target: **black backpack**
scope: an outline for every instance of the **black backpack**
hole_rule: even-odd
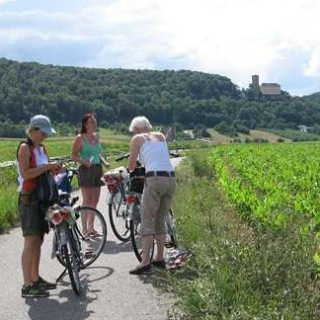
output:
[[[55,181],[51,173],[52,172],[47,171],[37,177],[37,186],[35,190],[36,196],[40,203],[47,207],[54,204],[59,202],[59,198],[58,189]]]

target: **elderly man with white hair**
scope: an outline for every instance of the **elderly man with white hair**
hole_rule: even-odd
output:
[[[130,172],[135,169],[137,158],[145,166],[146,178],[141,203],[141,223],[142,245],[142,259],[141,264],[134,269],[130,271],[130,274],[141,274],[149,270],[152,265],[165,268],[164,253],[164,249],[166,237],[165,216],[169,211],[172,203],[173,196],[176,186],[175,173],[172,165],[170,161],[169,152],[165,137],[161,132],[151,132],[152,127],[148,119],[143,116],[139,116],[132,119],[129,129],[134,135],[131,140],[130,147],[130,154],[128,167]],[[154,236],[157,244],[157,253],[154,260],[150,262],[150,250],[153,244]]]

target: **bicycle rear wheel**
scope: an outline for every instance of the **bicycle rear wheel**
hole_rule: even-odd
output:
[[[119,189],[117,191],[111,194],[111,199],[109,203],[109,216],[111,227],[115,235],[120,241],[127,242],[130,238],[130,229],[128,221],[128,212],[126,202]]]
[[[131,240],[134,253],[139,262],[141,262],[142,258],[142,245],[141,228],[140,207],[139,203],[134,203],[129,206],[131,220],[130,218],[130,238]],[[153,241],[153,245],[150,251],[150,260],[151,262],[153,256],[154,250],[154,243]]]

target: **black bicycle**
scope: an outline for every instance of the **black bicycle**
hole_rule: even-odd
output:
[[[55,178],[59,189],[59,203],[49,208],[47,212],[47,219],[54,232],[53,243],[53,256],[56,256],[58,260],[65,268],[64,272],[57,278],[57,283],[67,270],[68,272],[73,290],[78,296],[83,290],[79,274],[80,270],[85,268],[93,263],[100,255],[105,245],[107,236],[107,229],[105,220],[102,214],[95,208],[83,206],[75,206],[75,203],[78,201],[79,197],[70,198],[72,189],[71,185],[73,177],[77,173],[77,169],[69,169]],[[95,232],[94,236],[88,236],[82,233],[82,223],[89,217],[93,219]]]

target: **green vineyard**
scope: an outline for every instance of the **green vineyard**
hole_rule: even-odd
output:
[[[240,214],[249,221],[263,224],[274,227],[280,227],[293,221],[303,221],[305,227],[316,228],[320,220],[320,201],[319,196],[320,178],[319,163],[320,143],[285,143],[287,144],[240,145],[231,147],[218,147],[211,153],[209,160],[217,172],[221,183],[231,203],[235,205]]]

